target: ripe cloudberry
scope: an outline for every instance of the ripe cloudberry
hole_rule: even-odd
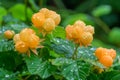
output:
[[[101,47],[97,48],[95,52],[95,56],[99,59],[103,56],[108,54],[107,51],[107,49],[105,48],[104,48]]]
[[[32,34],[36,34],[35,33],[32,29],[28,28],[26,28],[22,30],[19,35],[20,35],[20,39],[25,42],[26,42],[30,39]]]
[[[74,26],[78,26],[82,29],[84,29],[85,25],[86,25],[83,21],[79,20],[77,21],[72,25]]]
[[[32,23],[33,23],[35,27],[40,28],[41,28],[41,27],[44,23],[45,19],[45,15],[44,14],[39,12],[40,13],[35,13],[32,17]]]
[[[49,18],[47,20],[46,18],[44,25],[43,24],[43,28],[46,32],[50,32],[55,29],[55,21],[54,23],[53,19]]]
[[[45,15],[45,18],[49,18],[50,12],[50,10],[46,8],[43,8],[39,10],[39,13],[41,13]]]
[[[22,41],[18,41],[17,43],[16,41],[15,48],[16,50],[21,53],[26,53],[28,51],[28,47],[26,43]]]
[[[20,42],[20,38],[19,34],[15,34],[15,36],[13,38],[14,43],[18,42],[19,40]]]
[[[40,38],[34,34],[31,34],[29,40],[25,43],[27,43],[29,48],[37,48],[38,44],[39,46]]]
[[[57,14],[51,14],[50,17],[51,18],[54,20],[56,26],[57,25],[60,23],[61,19],[60,15],[56,13]]]
[[[86,46],[90,45],[91,41],[92,43],[93,38],[92,34],[88,32],[85,32],[81,34],[80,40],[82,45]]]
[[[113,58],[111,59],[115,59],[116,55],[116,51],[113,49],[109,49],[107,50],[109,55]]]
[[[112,66],[113,61],[112,57],[108,55],[105,55],[101,57],[99,61],[101,61],[99,62],[105,66],[105,67],[109,67]]]
[[[85,28],[86,33],[87,32],[91,32],[89,33],[94,34],[94,27],[90,25],[87,25]]]
[[[8,39],[12,39],[15,33],[13,32],[15,31],[10,30],[6,30],[4,33],[5,38]]]
[[[72,39],[72,34],[73,26],[69,25],[65,28],[66,34],[66,38],[70,40]]]

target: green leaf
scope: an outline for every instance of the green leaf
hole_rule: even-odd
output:
[[[80,20],[84,21],[85,23],[91,25],[89,24],[94,25],[94,23],[91,17],[92,16],[90,16],[86,14],[80,13],[82,14],[69,15],[71,16],[65,17],[67,18],[63,21],[62,25],[63,23],[64,27],[68,25],[69,24],[73,24],[75,21]]]
[[[119,80],[120,79],[120,75],[119,71],[116,71],[114,70],[110,72],[104,72],[102,75],[102,76],[104,79],[105,80]]]
[[[26,57],[25,60],[27,64],[28,69],[31,74],[36,74],[40,76],[40,77],[44,79],[45,78],[47,78],[53,74],[56,68],[53,66],[47,61],[44,61],[43,63],[42,59],[40,59],[36,56],[32,56],[30,57]]]
[[[9,9],[9,13],[10,11],[14,17],[24,21],[26,20],[26,16],[28,19],[31,19],[32,13],[33,13],[31,9],[27,7],[27,9],[24,4],[17,4],[15,5]]]
[[[120,34],[119,36],[120,32],[120,28],[113,28],[109,34],[109,41],[114,44],[118,44],[119,46],[120,42]]]
[[[93,15],[98,17],[109,14],[111,11],[112,10],[110,5],[101,5],[97,7],[92,11],[92,13]]]
[[[57,58],[52,60],[52,64],[56,66],[61,66],[66,64],[70,64],[74,62],[73,61],[72,59],[62,58]]]
[[[53,32],[52,31],[53,37],[61,38],[65,39],[65,31],[63,27],[59,26],[57,26]]]
[[[18,79],[16,75],[18,74],[18,72],[14,73],[1,68],[0,69],[0,80],[17,80]]]
[[[71,42],[70,41],[57,38],[55,38],[50,42],[53,44],[50,45],[51,47],[56,53],[63,54],[67,57],[71,57],[72,52],[73,54],[74,48],[74,44]]]
[[[3,7],[0,6],[0,25],[2,20],[3,20],[3,15],[4,17],[7,13],[7,10]]]
[[[68,80],[86,80],[86,79],[89,74],[90,70],[90,64],[85,63],[81,61],[74,61],[73,63],[65,65],[63,68],[62,75]]]
[[[14,46],[13,41],[9,40],[10,41],[6,40],[0,40],[0,52],[4,52],[14,50]]]

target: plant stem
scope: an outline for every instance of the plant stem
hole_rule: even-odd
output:
[[[106,34],[107,32],[107,35],[110,31],[109,26],[105,23],[98,17],[94,17],[95,22],[105,31]]]
[[[76,59],[77,57],[77,50],[79,46],[78,43],[75,47],[74,54],[73,52],[72,59]]]

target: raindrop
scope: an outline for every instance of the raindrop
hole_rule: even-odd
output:
[[[72,72],[73,72],[73,70],[69,70]]]
[[[64,71],[66,70],[65,68]]]
[[[33,62],[32,65],[34,64]]]
[[[6,74],[5,77],[8,78],[9,76],[10,75]]]
[[[72,65],[75,67],[76,67],[76,65]]]

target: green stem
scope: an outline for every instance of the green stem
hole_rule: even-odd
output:
[[[79,46],[80,45],[76,45],[74,52],[72,56],[72,59],[76,59],[77,57],[77,50]]]
[[[109,26],[105,23],[98,17],[94,17],[95,22],[108,34],[110,31]]]

